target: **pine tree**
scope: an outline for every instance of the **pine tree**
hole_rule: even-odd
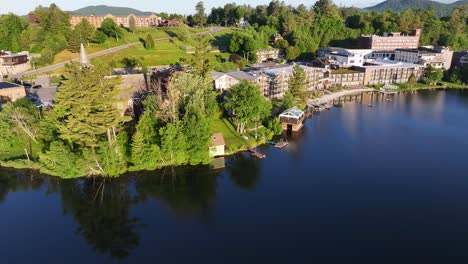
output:
[[[290,77],[289,82],[288,88],[290,93],[295,97],[293,98],[300,99],[301,101],[305,101],[307,95],[306,92],[306,75],[304,69],[299,65],[295,65],[293,71],[293,72]]]
[[[155,43],[153,38],[151,34],[149,33],[148,33],[145,40],[145,48],[149,50],[150,50],[154,49]]]
[[[104,78],[106,70],[103,69],[81,68],[77,65],[73,64],[67,68],[56,96],[56,105],[55,110],[61,123],[59,130],[61,138],[84,147],[95,148],[99,146],[100,141],[107,139],[110,145],[115,139],[116,127],[129,118],[121,117],[116,107],[116,100],[118,91],[119,78]]]

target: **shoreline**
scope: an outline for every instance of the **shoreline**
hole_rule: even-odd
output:
[[[51,174],[42,171],[38,163],[31,161],[25,160],[19,159],[21,160],[16,160],[0,161],[0,168],[4,168],[24,170],[33,170],[45,175],[56,177],[63,179],[69,179]],[[372,88],[362,88],[358,89],[343,90],[328,94],[323,95],[318,98],[314,99],[310,99],[309,102],[315,101],[320,104],[328,103],[341,97],[352,95],[360,94],[370,92],[379,92],[379,90]],[[422,87],[399,89],[395,92],[409,92],[425,90],[459,90],[468,89],[468,86],[450,87],[445,87],[441,86],[433,87],[427,86],[429,87]],[[240,153],[247,152],[249,148],[257,148],[268,143],[266,142],[261,142],[252,146],[246,146],[245,148],[239,149],[233,152],[223,156],[221,156],[225,158],[233,156]],[[138,170],[131,170],[129,167],[125,173],[138,172]],[[94,176],[81,176],[72,179],[81,178],[93,177]],[[96,175],[99,177],[107,177],[109,176]],[[112,176],[112,178],[122,176],[121,175],[117,176]],[[176,165],[179,166],[187,166],[185,165]],[[158,168],[159,170],[164,168]]]

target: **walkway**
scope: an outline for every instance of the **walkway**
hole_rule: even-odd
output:
[[[81,58],[77,58],[72,60],[59,63],[35,70],[30,71],[10,76],[10,78],[20,78],[29,76],[34,75],[50,72],[63,67],[67,64],[71,62],[78,62]],[[134,42],[104,50],[88,55],[89,60],[90,59],[106,55],[110,53],[116,52],[134,46],[141,44],[141,42]],[[190,36],[205,35],[210,35],[221,31],[225,29],[224,27],[211,27],[208,31],[197,33],[190,34]],[[155,41],[160,41],[169,40],[175,37],[168,37],[164,38],[155,39]]]
[[[320,104],[324,104],[329,103],[334,100],[344,96],[347,96],[361,93],[365,92],[369,92],[376,91],[375,89],[369,88],[358,88],[360,89],[345,90],[334,93],[328,94],[321,96],[317,99],[309,100],[309,104],[313,103]]]

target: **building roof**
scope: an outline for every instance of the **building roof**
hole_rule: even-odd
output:
[[[16,84],[8,82],[0,82],[0,89],[6,89],[15,88],[19,88],[23,87],[23,86]]]
[[[210,147],[219,146],[224,146],[225,144],[224,138],[222,134],[223,133],[214,133],[211,138]]]
[[[211,74],[211,75],[214,81],[215,80],[216,80],[224,76],[225,74],[226,73],[216,71],[212,71]]]
[[[417,68],[424,67],[423,65],[410,63],[398,61],[390,60],[386,58],[384,59],[378,59],[370,61],[367,62],[371,64],[362,66],[358,66],[358,67],[367,68],[391,68],[395,67],[412,68]]]
[[[300,118],[304,115],[304,111],[301,110],[296,107],[294,107],[292,108],[287,110],[280,114],[280,117],[291,117],[299,119]]]
[[[236,79],[241,80],[247,80],[251,81],[257,79],[257,76],[254,75],[243,71],[230,71],[226,74]]]

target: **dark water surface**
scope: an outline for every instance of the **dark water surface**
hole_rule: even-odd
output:
[[[437,91],[398,96],[391,101],[382,101],[369,108],[367,104],[351,103],[317,115],[307,121],[304,132],[283,151],[266,146],[261,150],[269,157],[261,162],[244,154],[227,159],[225,171],[211,171],[206,168],[181,169],[142,173],[109,180],[62,180],[40,176],[30,172],[0,169],[0,263],[300,263],[430,263],[468,263],[468,91]]]

